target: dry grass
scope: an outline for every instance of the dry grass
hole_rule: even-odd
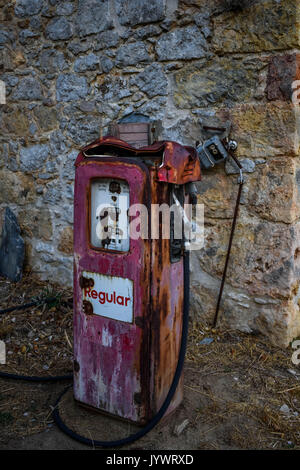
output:
[[[193,393],[200,393],[205,400],[203,408],[198,411],[197,418],[204,425],[217,426],[229,424],[230,428],[225,432],[226,436],[225,443],[230,446],[243,449],[280,448],[295,448],[300,449],[300,369],[291,362],[292,351],[290,347],[285,350],[277,348],[269,344],[267,339],[262,336],[253,336],[234,331],[214,330],[202,323],[193,322],[190,329],[190,340],[187,355],[188,361],[198,367],[201,378],[198,388]],[[198,344],[206,337],[213,338],[213,342],[208,345]],[[285,413],[279,410],[285,403],[289,408],[289,412]]]
[[[66,292],[58,286],[48,284],[37,279],[31,275],[26,275],[18,285],[10,283],[4,279],[0,279],[0,290],[1,294],[0,309],[31,302],[38,297],[52,297],[57,298],[52,303],[31,307],[21,311],[14,311],[0,316],[0,339],[6,342],[6,365],[0,365],[0,371],[5,372],[30,376],[60,375],[72,371],[72,303],[66,302],[67,298]]]
[[[185,394],[182,419],[189,418],[190,426],[177,440],[181,442],[187,439],[188,448],[211,449],[300,449],[300,368],[291,363],[292,348],[284,350],[271,346],[265,337],[249,335],[230,330],[210,329],[206,324],[193,321],[190,326],[189,341],[185,369]],[[66,293],[58,286],[50,286],[28,275],[17,285],[0,279],[0,308],[27,302],[42,292],[49,294],[57,294],[60,299],[56,305],[32,308],[25,311],[10,313],[0,317],[0,336],[7,344],[7,351],[14,351],[8,357],[7,366],[0,366],[0,370],[27,375],[56,375],[69,372],[72,367],[72,306],[61,301],[66,299]],[[25,436],[47,429],[52,424],[51,409],[66,383],[35,384],[1,379],[0,384],[0,440],[5,441],[12,437]],[[162,442],[153,431],[147,439],[151,442]],[[207,337],[214,339],[212,343],[204,346],[199,343]],[[290,411],[284,414],[280,409],[285,403]],[[169,445],[166,437],[165,446]]]

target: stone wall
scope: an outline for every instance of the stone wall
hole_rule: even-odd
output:
[[[199,137],[199,119],[214,125],[231,120],[233,127],[232,135],[239,143],[238,154],[247,172],[221,315],[228,326],[246,331],[262,331],[278,344],[285,345],[300,332],[300,254],[299,193],[300,177],[298,129],[299,112],[291,100],[291,84],[299,75],[298,57],[299,39],[299,9],[294,0],[238,1],[232,0],[69,0],[0,0],[0,78],[6,83],[7,103],[0,106],[1,119],[0,206],[9,206],[19,218],[27,249],[26,264],[45,279],[71,285],[72,273],[72,215],[74,160],[80,147],[98,137],[110,122],[136,111],[163,121],[162,137],[193,145]],[[198,184],[200,202],[205,203],[206,241],[204,249],[192,255],[192,311],[195,317],[212,318],[224,263],[237,188],[235,170],[227,164],[211,172],[204,172],[202,182]]]

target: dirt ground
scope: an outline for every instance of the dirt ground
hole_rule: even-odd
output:
[[[129,449],[168,450],[211,449],[300,449],[300,366],[292,364],[292,347],[283,350],[270,345],[266,338],[222,329],[213,330],[205,324],[190,322],[189,341],[184,373],[184,401],[178,409],[138,442],[124,448]],[[49,305],[31,307],[24,311],[16,311],[0,316],[0,339],[6,343],[7,365],[0,365],[0,371],[26,375],[58,375],[69,374],[72,370],[72,309],[70,300],[60,288],[37,280],[29,275],[16,285],[0,278],[0,309],[48,296],[55,297]],[[54,425],[51,413],[58,396],[72,382],[38,383],[0,378],[0,450],[9,449],[89,449],[66,436]],[[84,409],[74,403],[71,388],[61,402],[60,413],[70,428],[93,440],[108,440],[123,437],[134,432],[137,427]]]

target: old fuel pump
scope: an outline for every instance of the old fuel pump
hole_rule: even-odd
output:
[[[141,203],[150,216],[153,205],[173,204],[174,198],[182,204],[189,198],[189,183],[200,180],[200,163],[195,149],[172,142],[158,142],[151,146],[138,149],[116,138],[106,137],[92,143],[81,151],[76,162],[74,224],[74,397],[79,403],[140,424],[148,423],[161,407],[170,389],[177,366],[180,347],[184,301],[184,240],[173,237],[174,225],[170,219],[170,237],[142,238],[131,237],[129,227],[131,207]],[[182,381],[180,381],[167,412],[171,412],[182,401]],[[120,223],[121,213],[125,214],[125,225]],[[151,230],[151,215],[148,219],[148,234]],[[101,218],[106,218],[111,221],[101,225]]]

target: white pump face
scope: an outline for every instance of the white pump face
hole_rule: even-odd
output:
[[[129,186],[127,182],[119,179],[101,178],[92,181],[91,186],[91,243],[94,247],[124,252],[129,251],[128,216],[129,204]]]

